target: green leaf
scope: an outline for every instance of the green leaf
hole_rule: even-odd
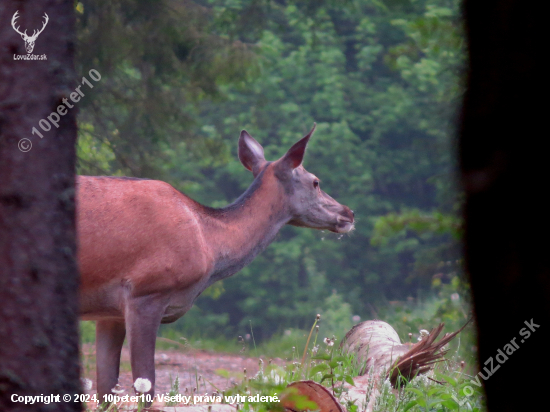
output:
[[[339,362],[334,360],[333,360],[328,363],[328,364],[330,367],[334,369],[335,368],[339,365]]]
[[[330,354],[320,354],[315,356],[314,356],[310,359],[317,360],[330,360],[331,358]]]
[[[435,405],[440,404],[442,403],[442,399],[434,399],[429,402],[427,407],[428,409],[432,409]]]
[[[459,405],[453,400],[449,399],[441,402],[442,405],[449,409],[453,410],[457,410],[459,409]]]
[[[324,370],[328,369],[328,365],[326,363],[322,363],[315,366],[310,370],[309,375],[311,377],[315,375],[320,372],[324,371]]]
[[[408,402],[403,410],[403,412],[405,412],[412,408],[413,407],[418,404],[417,400],[412,400]]]
[[[437,393],[441,392],[441,388],[440,387],[436,387],[434,388],[433,388],[429,390],[428,390],[427,394],[428,396],[432,396]]]
[[[454,387],[458,386],[457,385],[457,383],[456,379],[455,379],[450,376],[449,376],[442,374],[437,374],[436,376],[444,380]]]
[[[326,379],[330,379],[334,378],[334,375],[332,374],[325,374],[322,378],[320,382],[321,383],[323,383]]]
[[[424,397],[426,395],[423,392],[416,388],[405,388],[406,391],[412,392],[416,394],[420,397]]]
[[[332,361],[341,362],[343,362],[347,359],[344,356],[340,355],[334,357],[333,356]]]
[[[418,397],[420,398],[417,398],[417,401],[419,405],[425,408],[427,407],[427,403],[426,398],[422,397]]]
[[[344,375],[344,380],[349,384],[353,386],[355,386],[355,384],[352,377],[349,375]]]

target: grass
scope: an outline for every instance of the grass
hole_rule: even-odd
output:
[[[323,318],[319,321],[320,329],[315,322],[310,330],[288,329],[263,342],[254,342],[252,335],[228,340],[223,337],[209,337],[199,334],[182,337],[175,329],[163,328],[156,348],[161,350],[190,348],[217,352],[234,353],[264,358],[258,374],[252,377],[241,374],[238,379],[241,383],[225,391],[224,395],[246,394],[268,396],[296,396],[288,394],[287,385],[298,380],[309,379],[326,386],[350,412],[360,411],[360,405],[355,405],[346,400],[345,382],[350,384],[358,373],[359,365],[353,356],[340,354],[338,347],[343,336],[336,336],[336,343],[331,347],[322,342]],[[430,378],[418,377],[407,383],[398,390],[392,389],[382,379],[378,384],[381,389],[372,411],[412,412],[427,411],[485,411],[483,392],[469,381],[477,373],[474,325],[470,325],[451,343],[449,361],[438,364]],[[379,310],[378,318],[387,322],[398,332],[402,341],[416,341],[420,329],[430,329],[441,322],[446,322],[445,333],[456,330],[465,323],[467,313],[463,303],[456,300],[431,297],[420,303],[404,302],[393,303]],[[244,402],[242,410],[259,412],[277,409],[276,402],[265,403]],[[94,342],[95,325],[91,322],[81,322],[81,342]],[[95,361],[93,355],[84,353],[84,366],[87,377],[92,368],[88,365]],[[270,358],[281,358],[287,361],[284,367],[269,363]],[[178,384],[175,380],[171,393],[178,393]],[[229,372],[220,371],[220,376]]]
[[[342,354],[337,347],[321,344],[323,346],[315,354],[310,349],[305,362],[300,362],[298,353],[301,348],[293,350],[294,358],[284,367],[269,365],[262,369],[255,377],[242,380],[241,384],[225,392],[226,395],[249,393],[264,395],[293,396],[298,408],[308,408],[307,401],[290,393],[286,387],[289,383],[301,380],[312,380],[326,386],[349,412],[361,411],[367,404],[359,405],[347,399],[345,383],[353,385],[353,377],[357,375],[361,368],[354,355]],[[377,386],[380,390],[374,400],[373,412],[467,411],[480,412],[485,410],[484,398],[480,389],[470,383],[471,376],[465,373],[460,363],[450,360],[438,364],[429,378],[425,375],[414,378],[411,382],[407,382],[398,389],[393,389],[382,373]],[[242,406],[242,410],[259,412],[276,410],[276,403],[263,403],[245,402]],[[453,358],[457,358],[456,352]]]
[[[459,299],[454,301],[450,297],[442,298],[433,295],[419,302],[392,302],[383,307],[378,309],[377,318],[390,324],[397,332],[403,342],[414,341],[418,338],[420,329],[430,329],[436,326],[441,322],[445,323],[445,332],[457,330],[466,323],[469,318],[469,307]],[[228,339],[220,335],[205,334],[199,329],[185,335],[188,343],[192,348],[230,353],[243,353],[251,356],[273,358],[291,359],[293,355],[292,347],[304,349],[310,330],[289,328],[273,335],[270,339],[257,342],[255,351],[251,335],[240,340],[238,336]],[[456,353],[456,357],[474,365],[477,347],[475,329],[471,323],[450,345],[451,352]],[[333,316],[330,311],[325,311],[319,323],[320,329],[320,338],[335,336],[338,344],[343,339],[345,333],[339,328],[335,327],[332,323],[342,323],[342,316]],[[166,325],[161,330],[160,336],[181,342],[180,338],[181,334],[177,329]],[[354,324],[347,318],[349,325],[346,330]],[[157,346],[163,348],[168,346]]]

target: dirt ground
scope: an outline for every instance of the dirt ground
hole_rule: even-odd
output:
[[[245,367],[249,378],[253,376],[259,371],[259,359],[243,355],[218,353],[189,349],[179,349],[161,350],[157,349],[155,353],[156,375],[155,394],[168,393],[172,383],[178,375],[179,379],[179,393],[183,395],[199,394],[198,395],[210,394],[216,390],[223,391],[242,381]],[[87,393],[94,394],[96,389],[95,354],[95,346],[87,343],[82,349],[82,366],[83,376],[93,382],[92,390]],[[119,384],[125,392],[121,395],[134,395],[132,387],[133,381],[131,373],[129,351],[126,345],[122,349],[121,369]],[[274,359],[273,362],[280,365],[285,363],[280,359]],[[269,359],[263,359],[266,363]],[[222,370],[227,372],[216,372]]]

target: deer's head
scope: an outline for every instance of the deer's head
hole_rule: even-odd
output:
[[[41,29],[33,31],[33,35],[29,36],[26,33],[26,29],[23,33],[19,30],[19,26],[17,27],[15,26],[18,15],[18,11],[13,15],[11,22],[13,29],[19,34],[20,34],[25,43],[25,47],[28,54],[32,53],[34,48],[36,39],[46,26],[49,20],[48,14],[44,13],[45,20]]]
[[[291,147],[283,157],[273,163],[265,160],[263,147],[243,129],[239,141],[239,158],[244,166],[253,173],[256,178],[264,170],[264,179],[273,183],[272,190],[280,196],[291,217],[288,223],[292,225],[317,229],[327,230],[337,233],[346,233],[352,230],[354,226],[354,213],[350,208],[339,203],[322,190],[320,186],[320,179],[307,171],[302,165],[303,159],[308,142],[315,129],[315,124],[310,132]]]

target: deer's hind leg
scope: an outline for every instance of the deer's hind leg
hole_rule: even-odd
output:
[[[117,384],[119,375],[121,350],[125,338],[126,330],[125,325],[123,321],[107,320],[96,321],[96,357],[97,379],[97,390],[100,404],[104,402],[103,396],[112,393],[111,390]]]

